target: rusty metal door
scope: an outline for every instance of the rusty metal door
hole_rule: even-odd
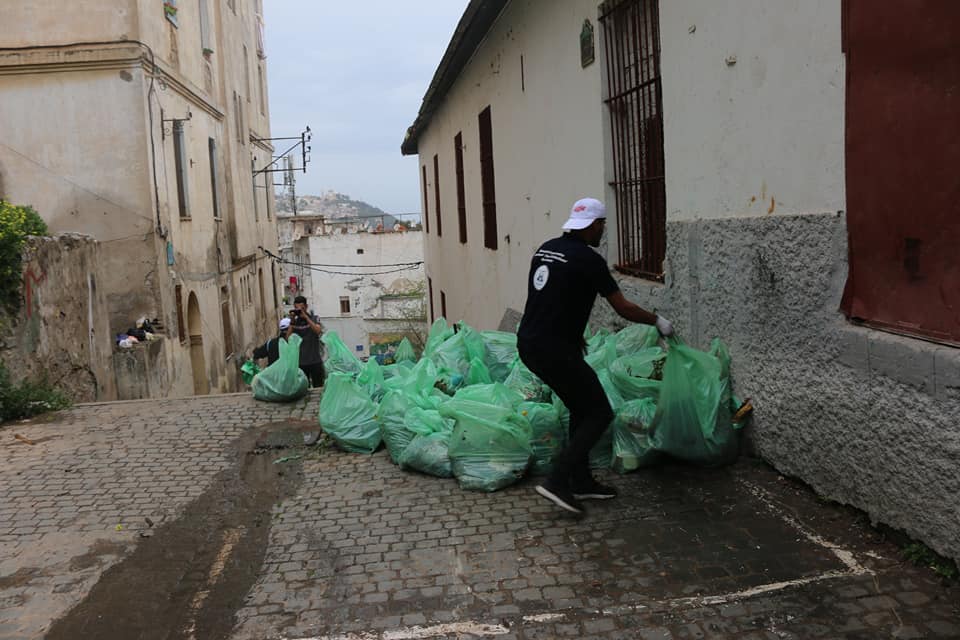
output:
[[[960,0],[846,0],[844,4],[844,46],[847,57],[846,170],[850,269],[841,307],[848,317],[881,328],[953,344],[960,344],[960,111]]]

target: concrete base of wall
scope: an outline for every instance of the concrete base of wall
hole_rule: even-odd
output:
[[[713,336],[720,336],[731,348],[735,391],[752,399],[757,410],[747,435],[750,448],[783,473],[803,479],[825,497],[863,509],[876,522],[900,529],[950,558],[960,559],[960,372],[960,350],[851,325],[838,310],[847,270],[845,218],[837,213],[668,223],[668,252],[664,285],[627,277],[618,277],[626,297],[673,320],[682,338],[703,348]],[[595,306],[593,324],[616,328],[626,325],[602,300]]]

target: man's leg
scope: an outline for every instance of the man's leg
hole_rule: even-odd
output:
[[[573,490],[585,487],[593,487],[594,483],[589,471],[589,452],[610,425],[614,415],[606,395],[595,373],[579,354],[560,355],[523,349],[520,353],[521,359],[528,368],[542,379],[564,403],[570,411],[570,442],[554,461],[553,469],[545,484],[536,490],[566,510],[582,513],[582,508],[577,502]],[[599,497],[598,491],[587,491],[583,497]]]

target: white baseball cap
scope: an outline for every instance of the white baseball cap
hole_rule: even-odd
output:
[[[565,230],[579,230],[584,229],[589,226],[597,219],[605,218],[606,214],[605,205],[599,200],[592,198],[584,198],[575,202],[571,209],[570,216],[561,228]]]
[[[280,320],[279,325],[280,330],[285,330],[289,328],[291,323],[291,322],[290,318],[285,317]]]

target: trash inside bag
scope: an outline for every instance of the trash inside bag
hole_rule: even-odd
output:
[[[517,359],[503,383],[506,386],[519,392],[524,398],[524,400],[534,402],[549,402],[552,395],[552,393],[548,386],[526,367],[523,362]]]
[[[567,428],[563,426],[557,407],[552,404],[529,402],[520,403],[518,410],[530,423],[531,431],[531,447],[532,451],[531,472],[538,475],[547,475],[552,468],[554,459],[567,443]]]
[[[288,339],[281,339],[278,344],[279,356],[277,360],[253,377],[251,383],[254,399],[272,402],[285,402],[297,399],[305,395],[309,387],[309,383],[307,377],[299,367],[299,356],[301,337],[295,334]]]
[[[514,483],[524,475],[532,454],[530,445],[531,429],[528,421],[510,408],[467,400],[453,399],[440,406],[439,411],[441,415],[452,418],[457,422],[450,440],[449,453],[453,471],[461,487],[465,489],[492,492]]]
[[[633,400],[647,398],[657,401],[662,383],[662,369],[667,355],[660,347],[650,347],[636,353],[619,357],[610,365],[608,370],[611,382],[625,400]]]
[[[377,406],[362,387],[348,373],[335,373],[328,376],[320,404],[319,419],[321,427],[343,450],[359,453],[372,453],[379,447],[381,440],[380,428],[376,418]]]
[[[650,440],[654,448],[682,460],[705,465],[723,464],[733,461],[739,453],[739,426],[731,422],[731,393],[729,373],[730,358],[725,346],[719,339],[714,339],[708,354],[683,344],[678,338],[672,338],[663,369],[663,380]]]
[[[655,463],[663,456],[654,449],[650,441],[650,427],[656,412],[656,402],[650,398],[643,399],[626,401],[619,409],[610,430],[612,434],[612,468],[619,473],[627,473]]]
[[[241,377],[244,384],[251,385],[253,379],[261,370],[259,366],[252,360],[247,360],[241,367]]]
[[[427,435],[419,435],[414,438],[405,449],[399,460],[401,468],[415,470],[430,475],[442,478],[453,478],[452,464],[449,455],[449,446],[451,434],[438,432]]]
[[[359,360],[346,346],[335,331],[327,331],[320,337],[326,348],[326,353],[325,368],[328,374],[337,373],[348,373],[354,375],[358,374],[361,370],[362,364]]]
[[[516,334],[498,331],[483,331],[481,334],[486,345],[486,356],[485,363],[490,374],[492,381],[503,382],[510,373],[514,363],[518,358]]]
[[[453,476],[452,466],[449,457],[449,444],[454,426],[454,420],[442,417],[438,411],[414,407],[409,410],[405,418],[405,426],[411,432],[416,434],[401,454],[399,461],[401,468],[414,470],[439,477],[448,478]]]
[[[377,420],[379,425],[381,437],[392,460],[398,464],[405,449],[410,442],[417,434],[407,428],[405,420],[407,413],[411,407],[410,398],[397,391],[389,391],[384,396],[377,411]]]

